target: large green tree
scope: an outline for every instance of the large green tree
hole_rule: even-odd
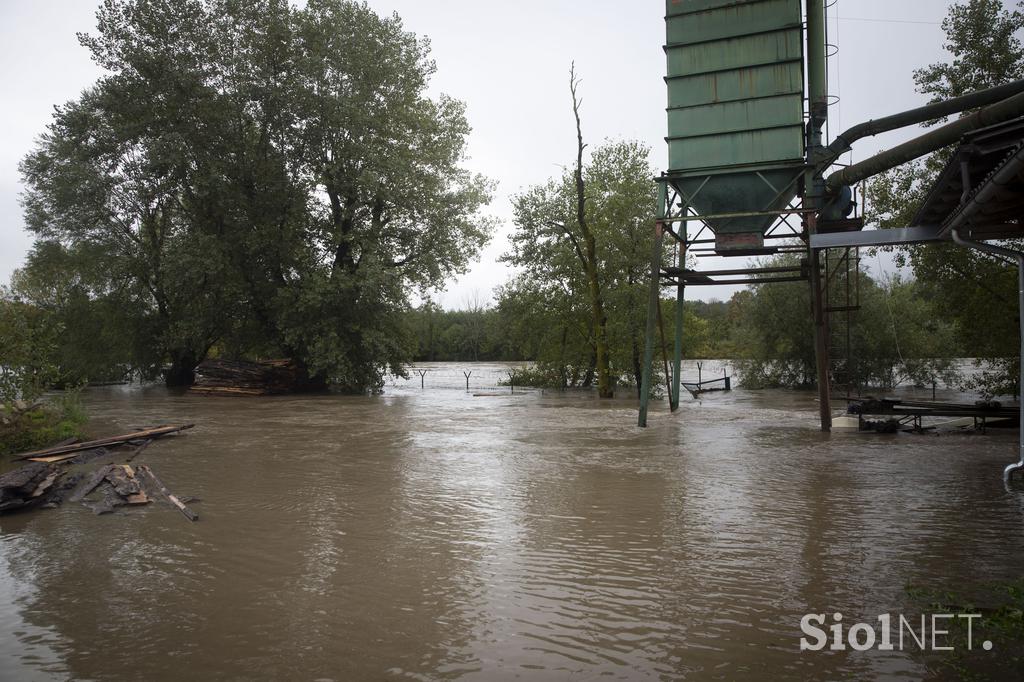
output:
[[[401,372],[413,349],[402,320],[411,291],[433,287],[466,268],[488,237],[490,224],[478,211],[489,199],[489,183],[463,169],[468,128],[462,103],[445,96],[430,97],[426,91],[434,71],[427,43],[404,29],[398,16],[380,17],[361,2],[314,0],[297,10],[285,0],[106,0],[98,13],[97,31],[80,39],[107,74],[79,99],[62,107],[37,148],[24,162],[26,218],[40,245],[54,243],[81,262],[95,257],[103,267],[91,267],[90,296],[116,295],[131,313],[139,343],[170,364],[168,384],[189,384],[193,367],[211,351],[243,356],[287,354],[305,365],[315,384],[329,380],[355,392],[378,386],[386,371]]]
[[[598,372],[598,322],[603,329],[610,384],[625,378],[639,387],[649,272],[652,227],[657,207],[657,192],[647,146],[631,141],[609,142],[595,148],[587,161],[544,184],[528,188],[514,198],[515,230],[506,260],[519,268],[518,278],[499,292],[499,313],[516,322],[510,326],[510,336],[522,339],[521,346],[543,363],[553,366],[565,384],[591,385]],[[595,315],[593,280],[596,276],[601,300],[600,317]],[[582,221],[587,227],[585,234],[580,228],[580,183],[583,189]]]

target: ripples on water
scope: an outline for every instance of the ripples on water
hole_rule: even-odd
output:
[[[0,679],[57,679],[209,679],[593,679],[694,679],[919,678],[928,672],[902,653],[798,653],[799,619],[804,613],[842,611],[850,622],[919,607],[907,601],[906,585],[959,590],[985,581],[1017,579],[1024,561],[1021,498],[1002,491],[1000,470],[1014,455],[1014,433],[967,436],[820,434],[810,395],[771,392],[720,394],[687,403],[672,417],[656,404],[649,430],[635,428],[635,405],[625,397],[605,403],[586,395],[496,389],[500,367],[477,365],[473,389],[504,393],[494,398],[466,395],[460,368],[435,366],[426,387],[396,381],[383,396],[248,399],[192,397],[152,388],[90,390],[87,400],[97,434],[166,422],[196,421],[193,432],[152,445],[143,456],[174,491],[202,498],[196,525],[169,509],[151,508],[98,517],[79,506],[0,519]]]

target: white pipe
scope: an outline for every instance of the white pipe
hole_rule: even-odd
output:
[[[1012,473],[1024,469],[1024,253],[1017,251],[962,238],[956,228],[950,231],[954,242],[962,246],[1014,259],[1018,268],[1018,311],[1021,340],[1019,355],[1021,375],[1018,380],[1018,398],[1020,407],[1019,420],[1019,458],[1017,462],[1006,467],[1003,474],[1004,484],[1008,489]]]

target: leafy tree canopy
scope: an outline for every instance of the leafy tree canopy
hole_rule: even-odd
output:
[[[428,42],[405,30],[398,16],[380,17],[362,3],[339,0],[312,0],[299,10],[284,0],[105,0],[97,15],[97,31],[79,38],[107,74],[77,99],[58,108],[53,122],[23,163],[26,222],[38,239],[27,268],[35,298],[50,299],[61,283],[46,275],[56,258],[74,263],[78,290],[91,299],[114,301],[135,348],[151,348],[158,362],[171,362],[168,383],[190,383],[192,368],[209,353],[254,356],[285,354],[303,362],[311,375],[355,391],[377,387],[385,371],[401,372],[413,346],[402,321],[411,291],[437,286],[450,276],[464,271],[488,238],[492,223],[479,212],[490,199],[490,182],[464,169],[468,127],[462,102],[426,93],[434,68]]]

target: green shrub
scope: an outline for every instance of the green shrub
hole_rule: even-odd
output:
[[[19,411],[12,402],[0,409],[0,455],[5,455],[44,448],[66,439],[74,437],[79,438],[83,437],[83,427],[87,419],[78,391],[69,391],[44,402]]]

